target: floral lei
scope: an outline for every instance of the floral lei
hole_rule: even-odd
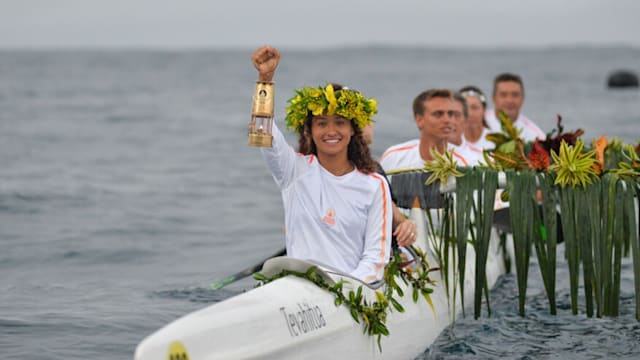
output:
[[[288,100],[289,105],[286,109],[286,127],[300,133],[302,129],[309,113],[315,116],[322,115],[337,115],[354,121],[357,126],[361,129],[373,122],[372,116],[377,113],[377,103],[375,99],[370,98],[366,98],[359,92],[345,88],[338,91],[334,91],[333,85],[329,84],[324,87],[304,87],[295,91],[295,96]]]

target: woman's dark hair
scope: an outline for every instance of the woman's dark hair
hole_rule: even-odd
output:
[[[376,163],[371,155],[369,145],[365,142],[362,131],[354,121],[349,119],[354,132],[348,145],[347,154],[349,160],[361,171],[368,174],[376,171]],[[311,134],[313,115],[309,112],[302,128],[299,133],[298,148],[298,152],[304,155],[308,155],[312,154],[317,156],[317,150],[316,145],[313,141]],[[342,91],[356,91],[347,88],[339,84],[332,83],[335,92]]]
[[[462,87],[459,91],[459,93],[460,93],[464,96],[472,95],[477,97],[480,101],[485,109],[486,109],[487,105],[487,102],[485,94],[481,91],[481,89],[477,87],[472,85]]]

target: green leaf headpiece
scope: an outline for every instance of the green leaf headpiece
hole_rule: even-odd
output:
[[[303,129],[305,121],[310,114],[314,116],[325,115],[337,115],[353,121],[361,129],[373,122],[372,116],[377,113],[377,103],[375,99],[365,97],[359,92],[345,88],[334,92],[333,84],[328,84],[324,87],[304,87],[295,91],[295,96],[288,100],[289,106],[285,109],[286,115],[285,119],[287,128],[299,132]]]

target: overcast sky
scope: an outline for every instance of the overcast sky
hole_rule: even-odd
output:
[[[481,46],[614,45],[640,46],[640,1],[636,0],[328,0],[29,0],[0,0],[0,48],[67,47],[185,48],[194,47],[217,47],[250,48],[266,43],[281,47],[303,47],[308,48],[372,44],[454,46]]]

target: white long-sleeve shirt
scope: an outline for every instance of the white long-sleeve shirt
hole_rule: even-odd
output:
[[[387,171],[410,169],[423,169],[425,165],[425,161],[420,154],[420,139],[415,139],[389,147],[385,152],[384,152],[379,161],[384,170]],[[453,151],[453,159],[458,162],[460,166],[469,166],[470,164],[463,154],[459,153],[457,149],[451,144],[447,147]]]
[[[305,156],[294,151],[277,127],[273,125],[273,147],[261,149],[275,181],[282,192],[285,216],[285,235],[287,254],[292,257],[308,260],[314,260],[336,268],[367,283],[382,279],[385,266],[389,259],[391,246],[392,204],[388,186],[384,178],[376,173],[366,174],[356,169],[342,176],[336,176],[322,167],[314,155]]]
[[[474,166],[479,165],[480,161],[484,160],[482,154],[483,150],[471,145],[463,139],[461,144],[459,145],[450,144],[449,147],[454,149],[454,158],[458,153],[465,161],[458,160],[458,162],[462,162],[461,166]]]

